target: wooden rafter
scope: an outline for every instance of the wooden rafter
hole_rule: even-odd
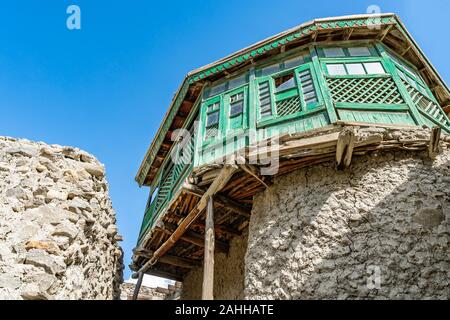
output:
[[[202,197],[195,207],[186,217],[165,243],[159,247],[159,249],[155,251],[153,256],[142,266],[139,272],[145,272],[149,267],[153,265],[169,250],[174,246],[174,245],[189,228],[192,223],[197,219],[205,208],[210,197],[215,195],[217,193],[226,185],[233,175],[238,169],[235,164],[227,165],[223,167],[220,174],[214,181]]]

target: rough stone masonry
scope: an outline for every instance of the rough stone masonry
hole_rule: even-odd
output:
[[[442,143],[442,154],[433,162],[426,152],[405,151],[377,153],[355,158],[350,168],[344,171],[336,171],[332,162],[303,169],[277,179],[272,187],[255,197],[250,225],[248,247],[245,259],[245,297],[252,299],[450,299],[450,256],[449,252],[450,220],[450,143]],[[398,139],[422,139],[419,131],[415,137],[398,135]]]
[[[115,215],[108,193],[108,185],[106,181],[104,168],[92,155],[74,148],[0,137],[0,299],[118,299],[120,295],[120,285],[122,281],[122,251],[119,245],[121,237],[118,233]]]

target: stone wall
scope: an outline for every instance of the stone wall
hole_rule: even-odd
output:
[[[104,167],[92,156],[78,149],[0,137],[0,299],[112,299],[119,298],[122,279],[122,251],[118,243],[122,239],[117,233],[115,214],[108,193],[108,185],[105,179]]]
[[[152,287],[141,285],[138,296],[138,300],[175,300],[179,298],[182,286],[182,282],[175,282],[175,285],[170,285],[166,288],[158,287]],[[124,282],[121,286],[121,293],[120,300],[132,300],[136,284],[133,282]]]
[[[351,167],[345,171],[336,171],[333,163],[320,165],[297,171],[277,179],[271,188],[256,196],[250,224],[248,249],[245,259],[245,298],[252,299],[425,299],[431,298],[450,299],[450,254],[449,250],[450,194],[450,150],[444,145],[445,150],[433,163],[425,153],[401,152],[377,154],[355,158]]]
[[[244,259],[247,247],[248,236],[246,233],[239,237],[235,237],[230,243],[229,254],[215,252],[214,281],[214,298],[222,300],[244,299],[244,271],[245,273]],[[203,267],[192,270],[184,279],[181,297],[182,300],[197,300],[201,299],[202,292],[203,272]]]

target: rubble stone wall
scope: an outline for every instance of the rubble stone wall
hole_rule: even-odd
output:
[[[0,299],[118,299],[120,295],[120,285],[122,281],[122,251],[119,245],[121,237],[118,233],[115,215],[108,193],[108,185],[106,181],[104,168],[92,155],[74,148],[0,137]]]

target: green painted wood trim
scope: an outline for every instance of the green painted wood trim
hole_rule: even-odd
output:
[[[382,62],[387,71],[391,74],[394,81],[402,97],[409,107],[412,116],[415,121],[417,125],[426,125],[422,119],[417,107],[413,101],[412,101],[411,97],[407,91],[401,80],[400,76],[398,74],[397,69],[394,63],[386,52],[383,44],[377,42],[377,48],[381,54],[383,60]]]
[[[378,25],[398,25],[396,15],[387,15],[380,18],[370,17],[364,17],[358,18],[350,17],[338,18],[334,20],[318,20],[305,24],[286,34],[282,35],[278,38],[261,43],[260,45],[238,55],[225,59],[221,62],[203,70],[189,74],[183,82],[163,121],[162,125],[158,131],[145,157],[136,177],[136,181],[142,186],[167,132],[190,86],[196,82],[203,80],[215,74],[248,62],[259,56],[263,55],[267,52],[279,47],[284,46],[303,37],[308,36],[319,30],[335,30],[353,28],[359,28]],[[337,118],[336,112],[329,107],[328,114],[331,121],[335,122]]]
[[[450,133],[450,127],[444,126],[431,116],[429,115],[425,112],[419,109],[419,111],[421,115],[437,125],[438,126],[440,127],[448,133]]]
[[[299,119],[310,116],[314,114],[322,112],[328,110],[324,107],[319,107],[315,109],[302,111],[291,115],[276,118],[272,118],[267,120],[261,121],[257,123],[257,128],[259,129],[263,128],[277,124],[279,124],[295,119]]]
[[[310,53],[312,60],[312,68],[317,78],[319,94],[323,97],[323,101],[324,101],[330,123],[334,123],[339,120],[338,115],[335,109],[330,91],[324,75],[316,49],[314,46],[310,46]]]
[[[400,105],[386,104],[367,104],[347,103],[339,102],[337,103],[336,104],[336,108],[339,109],[359,110],[364,111],[409,111],[409,106],[405,104]]]

